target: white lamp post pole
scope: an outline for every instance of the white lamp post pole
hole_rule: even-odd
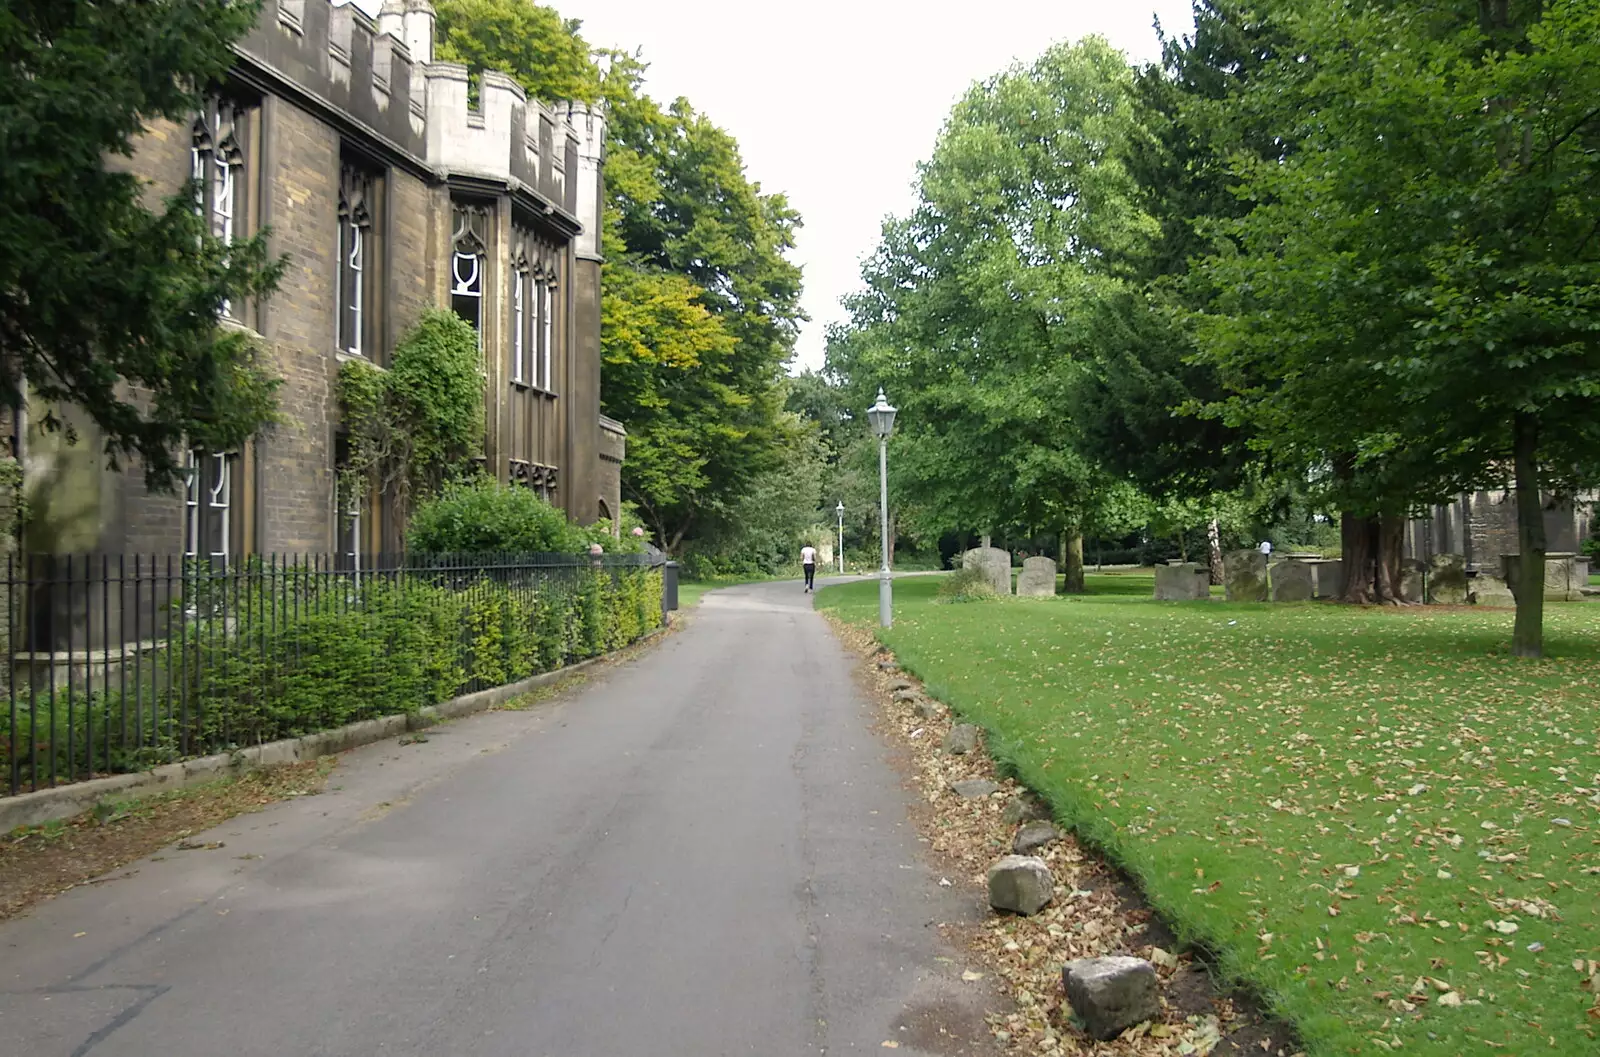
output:
[[[838,550],[837,557],[839,574],[844,576],[845,570],[843,535],[843,520],[845,509],[841,500],[837,506],[836,511],[838,518]]]
[[[867,413],[872,430],[878,436],[880,443],[880,500],[882,565],[880,571],[880,625],[885,628],[892,627],[892,591],[889,552],[889,528],[886,457],[887,441],[893,430],[896,409],[888,404],[881,386],[876,403]]]

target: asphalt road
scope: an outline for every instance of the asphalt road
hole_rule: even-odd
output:
[[[942,886],[923,858],[901,781],[871,725],[872,708],[852,682],[851,664],[795,582],[732,589],[707,596],[684,630],[556,700],[527,711],[486,714],[433,730],[425,744],[382,743],[347,755],[324,795],[290,801],[193,839],[225,842],[218,850],[171,850],[52,901],[0,929],[0,1057],[369,1057],[611,1057],[879,1053],[889,1040],[903,1053],[987,1053],[980,985],[961,983],[962,961],[934,925],[978,916],[972,893]]]

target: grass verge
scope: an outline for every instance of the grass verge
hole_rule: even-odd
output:
[[[257,810],[277,801],[321,792],[337,760],[331,758],[255,771],[238,778],[230,778],[134,800],[103,802],[93,811],[65,820],[16,830],[0,838],[0,921],[21,914],[35,904],[78,886],[236,816]]]
[[[896,583],[896,626],[881,637],[932,692],[990,731],[990,746],[1069,823],[1137,877],[1151,901],[1193,941],[1212,947],[1225,971],[1264,994],[1317,1054],[1401,1052],[1432,1057],[1477,1052],[1594,1054],[1600,1011],[1600,757],[1595,750],[1595,705],[1600,699],[1600,605],[1552,605],[1547,611],[1548,660],[1528,664],[1509,657],[1510,611],[1153,603],[1150,577],[1091,578],[1089,597],[939,604],[935,577]],[[860,625],[876,618],[876,586],[868,583],[825,589],[817,603]]]

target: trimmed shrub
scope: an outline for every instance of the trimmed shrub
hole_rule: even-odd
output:
[[[563,511],[550,504],[526,487],[504,485],[487,478],[447,485],[440,495],[419,505],[410,518],[407,543],[412,552],[434,554],[488,554],[576,553],[588,550],[589,532],[569,524]]]

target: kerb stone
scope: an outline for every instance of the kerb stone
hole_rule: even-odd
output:
[[[976,800],[985,798],[1000,790],[1000,785],[988,779],[976,778],[953,782],[950,786],[951,791],[963,799]]]
[[[1014,837],[1013,852],[1019,855],[1030,855],[1061,838],[1061,834],[1054,824],[1048,821],[1034,821],[1023,825]]]
[[[1082,1020],[1089,1035],[1103,1041],[1113,1039],[1129,1028],[1161,1015],[1156,973],[1152,964],[1142,959],[1124,956],[1076,959],[1063,967],[1063,979],[1068,1000],[1073,1012]]]
[[[954,755],[962,755],[974,752],[978,749],[980,730],[976,725],[968,724],[958,724],[951,729],[944,739],[943,748],[945,752]]]
[[[990,904],[995,909],[1027,915],[1035,914],[1053,899],[1054,891],[1053,878],[1046,864],[1040,858],[1008,854],[990,867],[987,876]]]

